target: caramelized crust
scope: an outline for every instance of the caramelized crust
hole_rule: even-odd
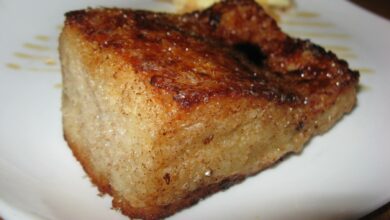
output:
[[[261,7],[251,0],[225,0],[203,11],[180,15],[123,9],[88,9],[67,13],[65,26],[60,37],[60,52],[63,80],[62,112],[65,137],[74,154],[102,193],[113,195],[113,206],[133,218],[156,219],[166,217],[197,202],[204,197],[227,187],[270,166],[289,153],[301,151],[304,145],[311,137],[327,130],[355,105],[359,74],[349,69],[347,63],[307,40],[294,39],[283,33],[272,18],[267,15]]]
[[[183,15],[176,15],[119,9],[94,9],[70,12],[66,14],[66,24],[79,30],[87,40],[95,43],[102,50],[111,50],[125,59],[144,80],[149,81],[152,86],[170,93],[175,101],[183,108],[207,102],[214,97],[248,97],[276,102],[280,104],[300,105],[319,102],[326,95],[328,103],[333,103],[337,93],[358,81],[358,73],[349,70],[346,62],[339,60],[332,52],[327,52],[322,48],[307,41],[292,38],[282,32],[274,20],[265,13],[261,7],[251,0],[233,0],[217,4],[206,10]]]

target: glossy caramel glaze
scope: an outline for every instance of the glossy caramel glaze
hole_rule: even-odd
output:
[[[75,11],[66,14],[66,25],[77,28],[87,40],[96,43],[101,50],[110,50],[122,57],[133,67],[135,72],[141,76],[154,87],[168,92],[179,105],[184,108],[207,102],[216,97],[248,97],[276,102],[280,104],[297,105],[317,102],[325,96],[332,102],[343,89],[357,84],[359,76],[358,72],[351,71],[345,61],[339,59],[331,52],[327,52],[322,48],[306,40],[294,39],[283,33],[272,18],[267,15],[261,7],[251,0],[230,0],[219,3],[206,10],[180,15],[123,9],[94,9]]]

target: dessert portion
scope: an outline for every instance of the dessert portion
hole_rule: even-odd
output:
[[[356,101],[356,90],[359,74],[350,70],[347,63],[309,41],[291,38],[280,30],[276,23],[258,4],[251,0],[227,0],[202,11],[180,15],[125,9],[114,9],[104,8],[73,11],[66,14],[65,25],[60,37],[60,55],[62,67],[63,85],[62,105],[64,136],[72,151],[99,190],[113,196],[113,206],[132,218],[156,219],[165,217],[193,204],[208,195],[224,189],[272,165],[288,153],[301,151],[304,145],[311,137],[327,130],[346,113],[350,112]]]

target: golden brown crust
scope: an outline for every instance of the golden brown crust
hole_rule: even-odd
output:
[[[263,9],[252,0],[232,0],[219,3],[206,10],[180,16],[161,13],[118,9],[92,9],[67,13],[66,25],[76,28],[88,41],[96,43],[101,50],[110,50],[119,55],[132,65],[134,71],[156,88],[169,92],[177,103],[182,107],[189,107],[206,102],[215,97],[249,97],[261,100],[265,99],[282,104],[298,105],[317,102],[326,95],[330,104],[343,88],[357,83],[359,73],[349,70],[346,62],[337,59],[335,55],[307,41],[294,39],[281,32],[275,21],[265,13]]]

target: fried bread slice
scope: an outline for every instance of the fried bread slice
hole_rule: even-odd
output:
[[[113,195],[113,206],[132,218],[156,219],[168,216],[195,203],[202,198],[227,187],[268,167],[290,152],[299,152],[310,138],[327,130],[355,105],[359,73],[350,70],[347,63],[309,41],[292,38],[282,32],[274,20],[267,15],[261,7],[251,0],[228,0],[214,5],[206,10],[180,15],[125,9],[111,9],[105,8],[74,11],[67,13],[64,27],[60,37],[60,55],[62,67],[63,85],[62,105],[64,136],[74,154],[101,192]]]

